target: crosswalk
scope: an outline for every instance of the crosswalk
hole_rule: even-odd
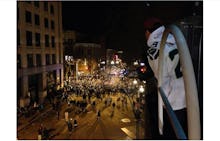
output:
[[[128,137],[132,138],[130,139],[135,139],[136,137],[133,132],[132,132],[126,128],[121,128],[122,131],[127,135],[128,135]]]

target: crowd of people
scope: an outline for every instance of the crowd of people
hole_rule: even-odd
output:
[[[63,91],[62,94],[61,99],[66,100],[68,104],[72,104],[77,106],[81,108],[81,111],[85,111],[85,109],[88,103],[92,103],[90,104],[94,106],[96,105],[96,101],[92,101],[92,97],[93,99],[94,97],[99,101],[103,101],[103,103],[107,106],[108,106],[114,103],[114,107],[118,106],[116,105],[120,100],[121,104],[121,106],[123,109],[128,102],[126,97],[130,97],[133,106],[140,101],[137,96],[137,90],[136,88],[132,86],[133,79],[127,78],[118,78],[117,82],[113,85],[103,77],[98,78],[96,77],[85,77],[80,79],[69,82],[69,84],[65,86]],[[120,93],[121,94],[120,98],[113,102],[111,96],[115,95]],[[75,94],[76,97],[81,97],[82,101],[80,101],[67,96],[71,94]]]
[[[128,104],[131,104],[132,109],[134,113],[134,117],[137,118],[137,111],[139,111],[139,118],[142,111],[143,113],[144,103],[140,103],[140,98],[134,92],[136,88],[132,87],[133,79],[127,78],[118,78],[117,82],[112,85],[109,80],[104,79],[104,77],[99,78],[95,77],[85,77],[74,80],[68,83],[70,84],[64,86],[64,88],[58,89],[50,89],[48,92],[47,98],[52,107],[52,109],[56,111],[57,115],[57,119],[59,119],[60,112],[62,108],[62,103],[66,103],[70,109],[72,107],[72,112],[76,115],[85,114],[89,111],[93,111],[96,113],[98,122],[101,118],[101,114],[104,109],[108,107],[111,109],[109,114],[110,118],[114,118],[115,108],[123,110],[128,109]],[[66,123],[70,135],[74,129],[78,126],[76,118],[72,121],[70,117],[67,116]],[[101,103],[104,107],[96,106]],[[113,97],[117,98],[113,100]]]

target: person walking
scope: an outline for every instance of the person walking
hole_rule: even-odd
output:
[[[74,119],[74,128],[76,128],[78,126],[77,121],[78,120]]]
[[[99,120],[101,116],[100,110],[98,110],[97,115],[97,120]]]
[[[44,139],[43,138],[43,132],[44,134],[43,130],[44,130],[43,124],[41,124],[38,130],[38,140]]]
[[[164,66],[163,79],[162,86],[167,98],[171,105],[171,106],[175,113],[187,136],[187,122],[185,92],[183,78],[179,56],[175,39],[173,35],[169,34],[166,41],[164,51],[164,58],[165,58],[164,62]],[[145,19],[144,25],[146,41],[147,41],[147,60],[156,78],[158,79],[158,71],[159,55],[160,45],[165,27],[160,19],[156,18],[150,18],[146,20]],[[163,130],[165,139],[176,139],[176,137],[173,129],[170,123],[169,118],[166,112],[165,107],[164,110],[164,126]]]
[[[70,120],[68,120],[67,123],[69,133],[71,134],[72,132],[73,127],[72,124]]]
[[[60,113],[61,107],[61,105],[59,99],[56,103],[56,107],[57,119],[59,120]]]

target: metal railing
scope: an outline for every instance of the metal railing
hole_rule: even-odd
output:
[[[166,97],[166,96],[162,88],[160,87],[159,86],[159,91],[161,95],[161,97],[165,106],[166,106],[166,110],[170,119],[172,119],[171,122],[171,124],[174,129],[174,131],[178,139],[186,140],[187,138],[182,127],[177,118],[167,98]]]
[[[178,27],[174,25],[171,25],[167,28],[166,28],[163,34],[161,43],[160,48],[159,64],[158,67],[159,67],[158,82],[159,92],[163,94],[163,90],[161,88],[163,80],[163,69],[164,51],[166,40],[170,32],[171,33],[172,33],[174,37],[177,44],[178,51],[179,53],[182,70],[186,95],[187,116],[188,126],[188,138],[197,140],[201,138],[200,119],[199,105],[198,98],[196,83],[191,57],[188,48],[187,44],[184,37],[182,33]],[[163,134],[163,102],[166,103],[167,98],[163,96],[164,102],[159,94],[158,97],[158,118],[159,130],[160,134]],[[172,113],[172,109],[170,109],[171,113],[170,117],[171,117],[172,122],[174,122],[174,129],[177,136],[184,139],[185,137],[181,135],[183,131],[179,130],[178,123],[176,123],[175,116],[173,119]]]

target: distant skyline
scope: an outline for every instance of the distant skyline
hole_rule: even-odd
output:
[[[176,1],[162,2],[156,1],[152,1],[148,2],[144,1],[66,1],[62,2],[63,8],[63,30],[74,30],[88,35],[93,37],[105,39],[106,48],[110,48],[124,51],[124,59],[128,62],[135,58],[140,58],[143,51],[145,41],[143,28],[143,24],[144,20],[148,17],[155,16],[160,18],[166,23],[171,23],[175,21],[189,16],[193,16],[193,14],[202,15],[203,2],[183,1],[182,2]]]

